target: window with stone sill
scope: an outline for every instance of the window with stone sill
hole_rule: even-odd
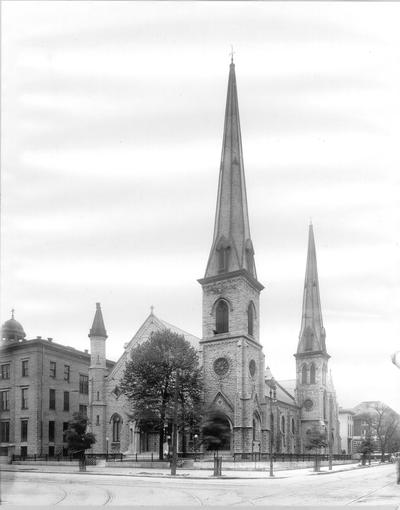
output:
[[[56,378],[56,362],[52,361],[50,361],[50,377],[55,378]]]
[[[10,377],[10,364],[4,364],[2,365],[1,366],[0,375],[2,380],[9,379]]]

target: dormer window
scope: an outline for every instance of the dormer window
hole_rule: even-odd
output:
[[[228,271],[229,260],[229,256],[230,248],[227,241],[223,236],[219,241],[216,249],[217,253],[218,267],[218,273],[223,273]]]
[[[227,272],[228,268],[229,251],[229,247],[221,247],[218,251],[218,272],[221,273]]]

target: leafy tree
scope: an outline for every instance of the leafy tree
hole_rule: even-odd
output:
[[[167,329],[153,332],[148,340],[134,348],[130,353],[131,361],[127,363],[120,385],[121,390],[126,396],[131,407],[133,416],[142,427],[159,433],[159,459],[163,459],[164,426],[173,420],[175,401],[176,396],[178,403],[178,423],[185,434],[186,427],[195,427],[201,416],[202,388],[202,381],[197,352],[184,337]],[[183,443],[184,450],[187,445]]]
[[[69,451],[77,455],[79,459],[81,469],[85,468],[84,467],[85,450],[89,449],[96,441],[95,435],[93,433],[87,432],[88,418],[83,413],[74,413],[72,418],[68,423],[68,427],[64,434],[65,441],[67,442]]]
[[[218,452],[222,447],[230,443],[230,437],[231,433],[229,425],[224,414],[217,410],[211,410],[207,415],[201,429],[202,437],[202,443],[205,444],[207,450],[213,450]]]
[[[394,449],[399,438],[400,424],[400,420],[399,415],[392,410],[389,406],[381,402],[373,402],[363,413],[357,416],[367,422],[368,426],[368,435],[372,436],[376,436],[379,446],[382,463],[384,460],[386,452],[396,451]]]

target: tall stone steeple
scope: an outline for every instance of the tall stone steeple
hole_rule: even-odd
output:
[[[325,331],[322,318],[317,265],[316,252],[313,228],[311,222],[309,226],[308,248],[304,288],[301,325],[297,354],[302,354],[311,352],[320,352],[327,355],[325,341]]]
[[[204,279],[199,280],[203,290],[203,335],[201,346],[205,385],[205,403],[211,408],[216,408],[225,415],[232,433],[230,442],[221,448],[239,452],[266,451],[267,433],[265,402],[264,357],[259,340],[259,295],[263,287],[258,281],[254,261],[254,252],[250,235],[240,127],[235,67],[233,60],[230,65],[218,189],[213,241]]]
[[[245,179],[237,90],[235,71],[235,65],[232,60],[230,66],[226,106],[222,149],[213,242],[206,270],[205,278],[219,274],[246,269],[253,278],[257,279],[254,261],[254,251],[250,236]]]

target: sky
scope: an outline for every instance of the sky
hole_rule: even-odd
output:
[[[107,356],[115,361],[150,312],[191,333],[201,337],[201,288],[196,279],[203,278],[212,240],[231,45],[234,50],[250,221],[258,278],[265,286],[260,302],[261,338],[267,364],[277,380],[295,378],[295,353],[299,336],[309,220],[313,222],[316,242],[322,310],[332,374],[340,406],[352,407],[365,400],[381,400],[400,412],[400,371],[390,362],[390,355],[400,348],[399,180],[400,98],[400,3],[290,2],[16,2],[2,1],[1,69],[2,105],[1,130],[1,320],[8,320],[12,307],[30,339],[39,335],[81,349],[89,348],[88,334],[97,302],[101,302],[108,335]]]

